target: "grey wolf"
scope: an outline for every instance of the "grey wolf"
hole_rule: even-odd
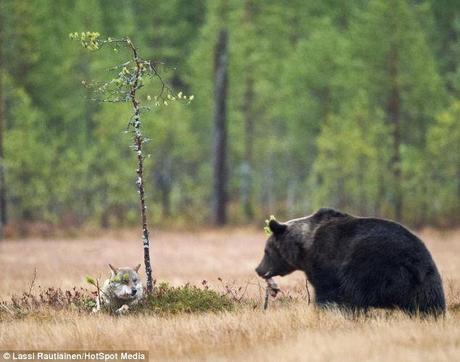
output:
[[[445,313],[446,306],[441,277],[429,251],[420,239],[400,224],[385,219],[356,217],[333,209],[321,209],[310,216],[292,220],[282,223],[272,219],[268,224],[272,234],[266,242],[264,256],[256,270],[259,276],[268,279],[274,276],[284,276],[296,270],[303,270],[315,290],[316,302],[319,306],[334,305],[347,310],[364,311],[371,307],[394,309],[399,309],[411,315],[417,314],[438,316]]]
[[[109,264],[111,275],[104,283],[101,289],[101,301],[97,300],[97,304],[96,311],[100,310],[102,306],[110,311],[120,314],[127,312],[130,306],[137,304],[141,299],[143,295],[143,287],[138,272],[140,268],[140,264],[133,268],[127,267],[117,268]]]

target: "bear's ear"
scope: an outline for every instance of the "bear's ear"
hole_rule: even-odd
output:
[[[287,230],[287,225],[279,222],[277,220],[273,219],[271,221],[270,219],[269,226],[270,230],[275,234],[273,235],[280,235],[285,232],[286,228]]]

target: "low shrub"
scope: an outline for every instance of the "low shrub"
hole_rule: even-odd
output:
[[[55,288],[51,287],[45,289],[39,288],[38,293],[24,292],[20,295],[14,295],[8,300],[0,301],[0,321],[10,318],[17,319],[46,311],[74,310],[82,312],[90,312],[95,305],[94,301],[95,295],[86,289],[75,287],[69,290],[64,290],[60,288]]]
[[[206,287],[201,288],[187,284],[183,286],[175,287],[171,286],[167,283],[160,283],[155,289],[153,294],[149,295],[135,308],[143,312],[163,315],[185,313],[193,313],[216,312],[229,311],[234,309],[234,302],[228,297]]]
[[[164,316],[183,313],[199,313],[228,311],[233,310],[235,302],[228,296],[209,289],[207,285],[202,288],[188,284],[177,287],[171,286],[167,283],[160,283],[151,295],[147,295],[139,304],[131,307],[129,313],[140,313]],[[39,289],[37,293],[25,292],[21,295],[14,295],[8,300],[0,301],[0,321],[11,319],[19,319],[27,317],[53,315],[56,311],[69,310],[87,314],[91,313],[96,306],[95,302],[97,293],[83,288],[74,288],[70,290],[65,290],[53,287],[45,289]],[[102,307],[101,312],[113,313],[114,312]]]

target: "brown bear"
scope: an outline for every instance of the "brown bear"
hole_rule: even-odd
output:
[[[266,242],[264,257],[256,269],[257,274],[266,279],[276,276],[284,276],[296,270],[303,270],[315,291],[315,300],[318,305],[334,305],[351,311],[365,311],[372,307],[394,309],[399,309],[411,315],[419,314],[437,316],[444,313],[446,308],[442,280],[430,253],[422,241],[402,225],[392,221],[375,218],[357,217],[331,209],[324,208],[309,216],[282,223],[272,219],[268,224],[272,234]]]

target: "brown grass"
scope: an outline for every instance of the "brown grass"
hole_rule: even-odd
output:
[[[243,306],[232,312],[216,314],[180,315],[168,317],[142,316],[129,316],[117,318],[106,315],[87,315],[69,311],[47,312],[23,319],[2,322],[0,326],[0,347],[19,349],[31,348],[54,349],[148,349],[153,360],[196,360],[293,361],[301,360],[318,361],[426,361],[455,361],[460,357],[460,265],[460,231],[442,233],[431,229],[421,232],[443,275],[450,308],[446,319],[438,321],[426,321],[408,318],[402,314],[376,311],[372,317],[352,319],[336,311],[318,311],[300,299],[287,303],[271,302],[268,312],[249,306]],[[6,298],[10,295],[28,289],[35,268],[37,268],[37,285],[67,288],[84,285],[84,276],[88,274],[105,276],[108,272],[105,264],[134,265],[141,260],[140,241],[130,232],[95,239],[63,240],[13,240],[0,243],[0,263],[3,273],[0,283],[0,297]],[[260,286],[253,270],[262,254],[265,236],[261,231],[250,229],[190,232],[153,234],[153,263],[155,276],[161,280],[167,280],[177,285],[187,282],[198,284],[204,279],[215,289],[223,289],[217,277],[248,287],[246,297],[259,298]],[[276,278],[283,291],[298,295],[303,289],[303,277],[299,272],[285,278]]]

